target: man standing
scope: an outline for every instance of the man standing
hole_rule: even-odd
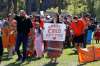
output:
[[[32,24],[30,19],[26,16],[26,12],[23,10],[20,11],[20,16],[16,16],[15,18],[17,22],[17,38],[16,42],[15,49],[17,53],[18,57],[17,61],[19,61],[24,62],[26,58],[27,54],[26,55],[27,48],[28,36],[28,32],[29,34],[31,27],[32,29]],[[23,43],[22,47],[23,45],[22,49],[23,47],[23,53],[21,56],[20,50],[19,50],[21,45],[21,41]]]
[[[1,62],[3,53],[3,49],[2,38],[2,29],[5,21],[1,18],[0,21],[0,64]]]
[[[77,49],[82,46],[82,44],[84,39],[83,35],[84,37],[84,25],[82,21],[77,19],[79,18],[75,16],[71,24],[70,25],[72,35],[73,33],[74,38],[73,39],[75,43],[75,48]]]
[[[88,14],[84,14],[84,16],[80,19],[84,24],[84,31],[85,29],[84,36],[84,41],[82,47],[85,48],[86,48],[87,43],[86,40],[87,36],[88,28],[90,21],[91,15],[87,13]]]

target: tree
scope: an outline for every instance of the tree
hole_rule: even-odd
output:
[[[7,14],[11,13],[12,11],[11,7],[12,9],[12,0],[7,0],[8,8],[8,13]]]
[[[8,6],[8,14],[11,13],[17,13],[17,0],[7,0],[8,4],[7,2]]]
[[[36,0],[36,5],[38,14],[40,11],[40,0]]]
[[[13,0],[14,8],[14,13],[17,13],[17,0]]]
[[[31,0],[25,0],[26,7],[26,11],[28,15],[31,15]]]
[[[83,3],[85,2],[82,0],[67,0],[68,4],[67,11],[69,14],[76,15],[84,12],[85,10],[86,12],[87,5]]]
[[[59,0],[58,7],[58,13],[61,14],[61,12],[63,5],[63,1],[65,0]]]
[[[97,1],[94,0],[86,0],[87,2],[87,7],[88,11],[91,15],[92,16],[94,17],[95,15],[94,3]]]
[[[100,21],[100,1],[98,0],[96,0],[95,5],[95,10],[97,21]]]

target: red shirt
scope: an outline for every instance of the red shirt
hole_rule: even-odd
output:
[[[43,30],[44,26],[44,22],[41,18],[40,23],[40,28],[42,28]],[[35,28],[35,24],[36,26],[34,19],[32,23],[33,24],[33,28]]]
[[[87,21],[83,18],[79,19],[82,21],[84,25],[84,29],[87,29],[88,27],[89,22]]]
[[[77,23],[73,22],[72,22],[70,26],[71,30],[73,30],[75,36],[79,36],[83,34],[84,30],[84,23],[80,20],[79,19]]]

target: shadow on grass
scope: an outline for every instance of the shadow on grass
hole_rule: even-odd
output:
[[[8,55],[7,51],[6,53],[5,51],[3,54],[3,57],[7,57]]]
[[[84,66],[89,63],[98,62],[100,60],[96,60],[94,61],[89,62],[80,64],[76,65],[78,66]]]
[[[74,52],[69,54],[67,55],[78,55],[78,54]]]
[[[33,61],[36,61],[41,59],[43,58],[39,58],[33,57],[35,58],[29,57],[28,57],[26,61],[29,63]]]
[[[88,63],[83,63],[85,64],[79,64],[76,66],[83,66],[87,64]]]
[[[8,58],[8,53],[6,51],[3,55],[2,60],[4,61],[8,61],[13,58]]]
[[[69,46],[62,48],[64,49],[72,49],[73,47],[74,46],[67,47]]]
[[[58,63],[48,63],[44,65],[42,66],[57,66]]]
[[[14,62],[12,63],[11,63],[5,66],[21,66],[21,63],[18,63]]]
[[[49,59],[48,55],[47,57],[46,55],[45,58]]]
[[[6,58],[8,57],[4,58],[3,56],[2,60],[5,61],[9,61],[11,59],[13,58]]]

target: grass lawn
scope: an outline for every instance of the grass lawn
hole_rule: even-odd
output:
[[[7,59],[7,55],[8,55],[6,51],[6,48],[3,56],[3,60],[1,64],[0,65],[1,66],[78,66],[79,65],[78,60],[78,55],[73,54],[73,52],[71,48],[66,48],[68,49],[65,49],[64,48],[63,53],[59,59],[58,57],[58,64],[53,64],[47,63],[51,60],[48,58],[47,57],[46,52],[44,56],[44,57],[40,59],[32,58],[28,58],[27,61],[26,60],[23,64],[16,62],[17,56],[18,55],[14,55],[12,59]],[[96,61],[94,62],[88,63],[81,66],[99,66],[100,65],[100,61]],[[95,44],[95,41],[91,42],[96,45],[96,46],[100,48],[100,44]]]
[[[77,66],[78,64],[78,56],[73,54],[73,53],[72,49],[64,49],[63,53],[59,59],[58,60],[59,63],[57,64],[53,64],[47,63],[51,60],[48,58],[47,59],[46,53],[44,57],[45,58],[38,59],[30,58],[26,59],[28,60],[26,61],[22,64],[19,63],[15,61],[17,57],[15,54],[13,57],[13,59],[7,59],[7,53],[5,52],[3,57],[3,61],[0,66]],[[88,63],[81,66],[99,66],[100,62],[100,61],[96,61],[94,62]]]

